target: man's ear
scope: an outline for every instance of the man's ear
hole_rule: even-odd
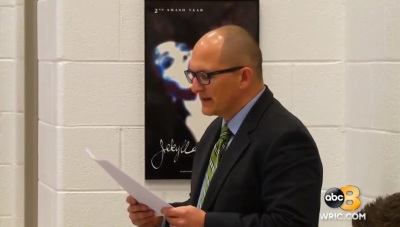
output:
[[[241,79],[240,88],[246,88],[250,86],[254,79],[254,71],[249,67],[243,67],[245,68],[241,69]]]

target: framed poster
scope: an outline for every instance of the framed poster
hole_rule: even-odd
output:
[[[190,89],[190,85],[185,78],[183,71],[187,69],[190,60],[192,48],[200,37],[210,30],[224,25],[233,24],[243,27],[259,42],[259,0],[240,1],[224,0],[203,1],[145,0],[145,179],[190,179],[193,157],[196,151],[195,145],[202,135],[208,125],[215,117],[204,116],[201,111],[201,103]]]

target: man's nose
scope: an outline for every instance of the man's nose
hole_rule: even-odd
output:
[[[191,89],[193,93],[197,93],[203,90],[203,86],[205,85],[200,84],[195,76],[192,81],[192,84]]]

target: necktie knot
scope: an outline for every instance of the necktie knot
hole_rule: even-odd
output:
[[[229,139],[232,134],[232,133],[227,125],[228,124],[224,124],[222,128],[221,127],[220,139],[226,140],[230,140]]]

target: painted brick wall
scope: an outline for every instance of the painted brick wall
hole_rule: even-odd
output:
[[[24,87],[23,81],[24,71],[23,52],[24,48],[23,41],[24,34],[23,27],[23,1],[7,0],[1,0],[0,3],[0,180],[0,227],[15,227],[23,225],[23,199],[24,189],[23,185],[24,175],[24,157],[23,153],[24,149],[24,121],[24,96]]]

